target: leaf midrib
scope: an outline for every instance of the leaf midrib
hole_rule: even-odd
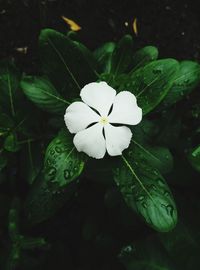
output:
[[[51,39],[49,38],[46,39],[50,42],[49,43],[58,56],[61,61],[65,67],[67,71],[71,78],[74,82],[78,88],[80,91],[81,89],[81,88],[75,77],[71,71],[70,70],[64,59],[62,55],[58,50]]]

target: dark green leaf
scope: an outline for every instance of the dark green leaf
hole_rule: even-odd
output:
[[[43,72],[47,75],[54,85],[59,92],[69,99],[78,97],[81,89],[85,84],[98,80],[97,79],[96,71],[92,69],[88,61],[87,62],[84,54],[83,56],[82,45],[80,48],[79,44],[74,42],[62,34],[54,30],[50,29],[44,29],[41,33],[39,38],[39,42],[40,54]]]
[[[20,97],[21,96],[19,91],[17,91],[19,86],[20,74],[13,63],[10,61],[4,60],[0,62],[0,107],[3,107],[9,113],[13,116],[15,116],[16,110],[16,105],[15,103]]]
[[[56,90],[52,84],[46,79],[39,77],[33,77],[29,76],[24,78],[21,83],[21,86],[25,94],[29,100],[30,100],[36,105],[40,108],[46,111],[53,113],[64,114],[64,112],[66,108],[69,104],[66,100],[64,100]]]
[[[80,176],[84,167],[84,161],[85,159],[83,155],[78,153],[75,148],[73,144],[71,135],[69,135],[67,131],[63,131],[55,138],[52,141],[49,145],[46,151],[44,165],[44,173],[39,176],[38,180],[34,184],[31,192],[28,197],[26,207],[28,214],[28,218],[30,223],[37,223],[47,219],[51,216],[68,200],[70,195],[74,192],[74,189],[76,182],[75,180]]]
[[[179,67],[179,65],[177,61],[173,59],[166,59],[154,61],[128,75],[125,82],[120,86],[120,90],[127,90],[132,92],[137,98],[138,105],[142,108],[144,114],[146,114],[153,110],[161,101],[166,95],[174,82],[174,78]]]
[[[10,152],[17,152],[20,148],[19,143],[18,145],[17,137],[15,133],[10,133],[6,138],[4,142],[4,149]]]
[[[121,73],[125,72],[129,65],[131,60],[132,53],[132,49],[133,41],[131,36],[130,35],[126,35],[120,40],[113,52],[111,62],[111,66],[110,73],[117,75]]]
[[[101,68],[102,73],[110,73],[111,65],[112,54],[116,46],[117,45],[113,42],[107,42],[102,46],[94,51],[94,56],[95,58],[98,62]]]
[[[163,111],[162,113],[162,117],[159,119],[157,119],[157,125],[158,125],[160,129],[158,133],[156,134],[157,136],[153,139],[155,139],[157,144],[162,145],[164,145],[168,147],[176,147],[176,146],[181,135],[182,127],[181,118],[179,113],[175,110],[169,109],[171,110]]]
[[[144,144],[150,143],[155,136],[156,136],[159,131],[159,126],[153,121],[151,121],[145,118],[143,118],[143,119],[138,125],[131,127],[132,131],[133,131],[134,137],[135,138],[137,142]]]
[[[77,46],[82,53],[83,56],[85,60],[88,64],[89,65],[91,70],[95,70],[94,71],[96,75],[99,68],[99,64],[97,60],[95,58],[90,50],[83,44],[77,41],[73,41],[75,45],[76,46]]]
[[[153,167],[160,171],[162,174],[168,173],[172,170],[173,166],[173,158],[168,148],[157,146],[153,146],[145,144],[142,145],[135,140],[132,140],[135,145],[134,149],[135,161],[139,163],[140,161],[144,161],[151,165]]]
[[[115,179],[116,183],[122,194],[124,199],[129,207],[133,209],[142,216],[147,223],[156,230],[165,232],[173,229],[176,224],[177,220],[177,212],[175,204],[171,193],[167,184],[161,174],[149,164],[144,160],[139,163],[135,161],[134,148],[133,148],[128,151],[126,157],[122,156],[123,161],[119,167],[115,171]]]
[[[135,70],[139,68],[144,66],[150,62],[156,60],[158,57],[158,49],[156,47],[152,46],[147,46],[137,51],[136,52],[133,56],[133,59],[131,63],[131,67]]]
[[[182,99],[183,97],[187,95],[199,84],[200,80],[200,66],[199,64],[192,61],[183,61],[181,62],[180,63],[180,68],[177,74],[176,75],[173,85],[170,90],[165,97],[162,103],[161,104],[161,108],[170,106],[171,105]]]
[[[73,144],[71,135],[69,135],[67,130],[61,132],[49,145],[46,151],[44,165],[45,179],[47,182],[51,182],[55,185],[61,188],[67,185],[81,174],[84,166],[83,155],[78,153]]]
[[[200,172],[200,145],[198,145],[189,152],[188,157],[189,161],[193,168],[199,172]]]

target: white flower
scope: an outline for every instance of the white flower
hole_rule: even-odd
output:
[[[94,82],[88,84],[81,90],[80,95],[83,102],[78,101],[71,104],[66,110],[64,118],[67,128],[72,133],[76,133],[73,140],[75,146],[79,152],[84,152],[88,155],[94,158],[99,159],[103,158],[107,150],[108,154],[112,156],[121,155],[124,149],[128,148],[131,140],[132,134],[131,130],[125,126],[114,126],[114,124],[136,125],[142,120],[142,110],[137,106],[136,97],[131,93],[127,91],[122,91],[116,95],[116,91],[105,82]]]

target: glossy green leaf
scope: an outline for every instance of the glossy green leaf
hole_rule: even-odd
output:
[[[114,171],[114,178],[118,187],[121,192],[124,199],[128,206],[134,210],[143,217],[146,222],[153,228],[158,231],[166,232],[171,230],[175,227],[177,220],[177,212],[175,204],[171,193],[167,184],[162,176],[159,171],[152,167],[145,159],[141,158],[140,164],[135,160],[134,149],[131,148],[124,157],[122,156],[123,161],[119,167]]]
[[[102,74],[103,73],[109,73],[111,68],[111,64],[112,54],[116,46],[117,45],[113,42],[107,42],[102,46],[94,51],[94,56],[95,58],[98,62],[100,66]]]
[[[132,142],[134,143],[134,151],[135,161],[139,163],[143,161],[147,162],[149,164],[153,167],[160,171],[162,174],[168,173],[172,170],[173,166],[173,157],[168,148],[157,146],[153,146],[145,144],[141,144],[135,140],[133,138]]]
[[[144,48],[140,49],[133,55],[133,59],[131,63],[132,68],[135,70],[139,68],[144,66],[150,62],[156,60],[158,57],[158,49],[156,47],[152,46],[145,46]]]
[[[165,59],[161,60],[154,61],[139,69],[130,73],[120,87],[122,91],[125,89],[133,93],[137,98],[138,105],[142,108],[143,114],[147,114],[151,111],[161,102],[168,92],[173,84],[176,73],[178,71],[179,65],[177,61],[173,59]]]
[[[173,85],[170,90],[165,97],[161,105],[161,108],[170,106],[171,105],[177,102],[187,95],[199,84],[200,80],[200,66],[198,63],[191,61],[183,61],[181,62],[180,63],[180,68],[177,74],[176,75]]]
[[[126,35],[120,40],[113,52],[111,62],[111,66],[110,73],[114,74],[112,75],[117,75],[121,73],[125,72],[129,65],[131,60],[132,53],[132,49],[133,41],[131,36],[130,35]]]
[[[66,108],[69,104],[66,100],[64,100],[56,90],[52,84],[46,79],[39,77],[33,77],[29,76],[24,78],[21,83],[21,87],[23,90],[28,99],[32,101],[35,105],[44,110],[52,113],[63,114]]]
[[[85,84],[92,82],[97,80],[97,76],[96,72],[85,58],[82,51],[82,47],[80,48],[79,44],[71,40],[61,33],[51,29],[45,29],[41,31],[39,39],[39,46],[41,62],[43,71],[48,77],[54,85],[59,92],[69,99],[78,97],[81,89]]]
[[[59,135],[51,141],[46,151],[45,157],[43,174],[40,175],[38,179],[34,184],[32,190],[29,195],[27,201],[26,206],[26,210],[28,213],[28,218],[30,223],[37,223],[47,219],[53,215],[69,198],[69,196],[73,193],[76,182],[75,180],[79,177],[83,170],[85,161],[85,157],[77,152],[73,144],[71,135],[67,131],[59,132]]]
[[[7,112],[13,116],[15,116],[16,112],[16,101],[21,97],[20,92],[21,91],[17,91],[19,87],[20,74],[16,67],[15,66],[11,61],[3,60],[0,63],[0,107],[4,108]]]
[[[95,58],[93,54],[85,45],[80,42],[76,41],[73,41],[75,46],[77,46],[82,53],[83,56],[85,60],[88,64],[91,70],[93,70],[98,77],[98,73],[97,72],[99,68],[99,64],[97,60]]]
[[[188,154],[188,159],[193,168],[199,172],[200,172],[200,145],[197,146],[191,150]]]

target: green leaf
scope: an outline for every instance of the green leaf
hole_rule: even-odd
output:
[[[154,168],[144,160],[141,163],[135,162],[134,148],[129,150],[126,156],[122,156],[123,161],[119,167],[114,170],[114,178],[118,187],[121,192],[124,199],[128,206],[134,210],[143,217],[147,224],[153,228],[158,231],[166,232],[171,230],[175,227],[177,220],[177,212],[175,204],[171,193],[167,184],[162,176],[159,171]]]
[[[200,172],[200,145],[199,145],[195,147],[188,153],[188,159],[193,168],[199,172]]]
[[[98,76],[98,73],[97,72],[99,68],[99,64],[97,60],[95,58],[92,52],[83,44],[77,41],[73,41],[75,45],[76,46],[77,46],[82,53],[83,56],[85,60],[88,64],[91,70],[93,70],[96,75]]]
[[[155,121],[150,120],[146,118],[143,118],[143,119],[138,125],[131,127],[131,131],[132,130],[134,134],[134,138],[135,138],[137,142],[144,144],[150,143],[155,137],[159,131],[159,127],[155,122]]]
[[[110,73],[111,68],[111,64],[112,54],[116,46],[117,45],[113,42],[107,42],[102,46],[98,48],[94,51],[94,56],[95,58],[98,62],[101,68],[102,73]]]
[[[168,148],[164,147],[157,146],[153,146],[145,144],[143,145],[132,139],[132,141],[135,145],[134,150],[135,161],[139,163],[140,161],[144,161],[151,165],[153,167],[160,171],[162,174],[168,173],[172,170],[173,166],[173,157]]]
[[[159,60],[152,62],[128,75],[125,82],[120,86],[120,91],[125,89],[133,93],[137,98],[138,105],[142,108],[144,114],[146,114],[153,110],[161,101],[166,95],[170,89],[173,84],[176,73],[179,67],[179,65],[177,61],[173,59],[162,59],[164,60]]]
[[[17,152],[20,148],[19,143],[18,145],[17,137],[15,133],[10,133],[6,138],[4,142],[4,149],[10,152]]]
[[[2,107],[9,113],[13,116],[15,116],[16,110],[16,106],[15,102],[18,101],[21,96],[19,91],[17,91],[19,86],[20,74],[16,67],[15,66],[11,61],[6,60],[2,60],[0,63],[0,107]]]
[[[120,40],[113,52],[111,62],[111,68],[110,73],[117,75],[121,73],[125,72],[129,65],[131,60],[132,53],[132,49],[133,41],[131,36],[130,35],[126,35]]]
[[[176,75],[173,85],[170,90],[165,97],[165,98],[161,104],[161,108],[170,106],[182,99],[183,97],[187,95],[199,84],[200,80],[200,66],[199,64],[192,61],[184,61],[180,62],[180,68],[177,74]]]
[[[145,46],[144,48],[140,49],[133,55],[133,59],[131,63],[132,68],[135,70],[146,65],[150,62],[156,60],[158,57],[158,49],[156,47],[152,46]]]
[[[39,46],[42,68],[43,71],[48,77],[54,85],[59,92],[69,99],[78,97],[82,87],[89,83],[97,80],[96,72],[91,66],[83,54],[82,46],[80,47],[78,43],[76,43],[68,38],[64,35],[54,30],[50,29],[45,29],[41,31],[39,39]]]
[[[67,130],[64,130],[50,143],[46,151],[44,165],[45,180],[48,182],[52,182],[62,188],[62,187],[67,185],[75,179],[80,175],[82,171],[84,166],[83,155],[78,153],[73,144],[71,135],[69,135]]]
[[[37,223],[47,219],[50,217],[67,201],[74,191],[75,186],[76,182],[75,180],[79,177],[83,170],[85,161],[85,156],[77,152],[73,144],[71,135],[69,135],[67,131],[63,131],[55,138],[52,141],[49,145],[46,151],[44,165],[44,169],[43,174],[40,175],[38,179],[34,184],[30,193],[27,200],[26,206],[26,210],[28,213],[28,218],[30,223]]]
[[[64,114],[64,112],[69,103],[61,97],[52,84],[46,79],[39,77],[35,77],[29,76],[24,78],[21,82],[21,86],[24,92],[28,99],[32,101],[35,105],[44,110],[48,112],[60,114]]]

